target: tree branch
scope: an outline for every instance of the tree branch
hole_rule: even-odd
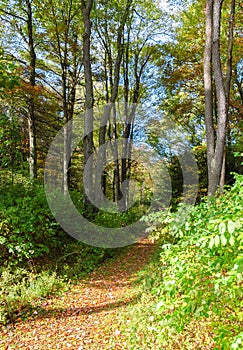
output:
[[[1,8],[0,11],[1,12],[3,12],[5,14],[15,18],[20,19],[20,20],[25,22],[26,23],[27,23],[27,19],[24,18],[13,13],[7,11]]]

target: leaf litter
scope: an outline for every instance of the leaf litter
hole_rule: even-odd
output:
[[[94,271],[90,276],[88,281],[81,281],[71,289],[58,296],[50,297],[44,300],[35,309],[29,317],[24,320],[20,319],[15,323],[1,328],[0,333],[0,350],[22,349],[26,350],[61,349],[85,350],[93,349],[97,350],[106,349],[128,349],[126,345],[126,336],[119,328],[119,322],[118,320],[120,313],[124,312],[129,305],[136,302],[138,295],[137,289],[132,287],[136,278],[136,274],[151,258],[155,249],[155,244],[147,239],[143,239],[126,250],[125,254],[121,254],[115,261],[107,261]],[[110,345],[110,338],[117,339],[116,345]]]

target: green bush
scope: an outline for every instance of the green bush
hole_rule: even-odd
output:
[[[75,283],[86,276],[103,260],[113,256],[117,250],[96,248],[75,240],[64,232],[56,222],[48,206],[43,186],[29,181],[21,175],[14,174],[13,179],[11,173],[6,172],[4,182],[1,183],[0,192],[0,257],[2,264],[0,279],[0,323],[6,323],[20,317],[26,317],[40,297],[43,298]],[[1,178],[4,173],[0,173]]]
[[[159,230],[163,241],[159,260],[153,267],[149,266],[144,279],[144,285],[147,291],[138,305],[132,312],[135,316],[132,324],[129,338],[131,349],[142,349],[149,348],[149,344],[153,344],[154,349],[166,348],[170,349],[177,348],[176,340],[182,334],[179,344],[181,349],[194,349],[188,342],[181,343],[189,327],[200,324],[203,333],[203,325],[207,324],[210,330],[215,349],[242,349],[243,343],[243,336],[242,332],[243,324],[243,294],[242,290],[243,276],[243,176],[235,174],[235,185],[221,197],[208,200],[195,207],[180,207],[177,213],[156,213],[156,224],[152,225],[152,230],[158,235]],[[143,298],[148,299],[145,306]],[[141,334],[146,334],[146,341]],[[155,219],[151,216],[151,222]]]
[[[108,256],[107,252],[104,248],[100,248],[92,247],[81,242],[73,241],[66,245],[62,255],[57,261],[56,269],[58,274],[59,274],[65,278],[65,280],[70,280],[74,281],[86,276],[89,272],[93,271],[96,266],[104,260]]]
[[[1,249],[0,258],[7,263],[17,264],[22,261],[32,258],[39,258],[62,247],[63,243],[67,236],[59,227],[52,215],[47,203],[44,190],[41,185],[31,183],[26,181],[25,183],[20,183],[16,185],[6,186],[1,188],[0,197],[0,243]]]

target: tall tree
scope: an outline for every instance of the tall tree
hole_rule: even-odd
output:
[[[39,48],[42,57],[39,61],[39,67],[42,71],[43,84],[50,89],[56,94],[58,100],[60,111],[60,119],[64,123],[63,136],[63,163],[62,167],[63,179],[63,190],[66,195],[70,186],[71,150],[72,119],[75,113],[76,101],[76,92],[77,86],[80,82],[82,64],[81,45],[80,37],[82,30],[82,17],[78,2],[74,0],[66,0],[59,2],[52,0],[41,2],[35,0],[37,7],[37,15],[42,31],[42,35],[45,39],[40,43]]]
[[[226,142],[227,142],[227,136],[229,128],[230,95],[232,77],[233,63],[233,45],[234,37],[235,15],[235,0],[231,0],[231,5],[229,22],[228,33],[228,37],[227,58],[226,74],[225,85],[226,100],[227,116],[227,123],[226,138]],[[222,167],[220,181],[220,190],[221,194],[223,193],[224,185],[225,185],[226,167],[226,145],[227,144],[225,143]]]
[[[157,44],[157,32],[161,36],[162,25],[164,22],[161,18],[162,13],[157,9],[152,8],[150,1],[145,3],[123,0],[118,2],[114,6],[112,3],[108,6],[102,2],[97,4],[96,8],[95,29],[97,33],[98,41],[102,48],[103,70],[102,75],[104,83],[105,99],[107,104],[101,120],[101,124],[99,132],[99,144],[100,150],[97,165],[96,188],[95,193],[102,198],[108,188],[107,183],[108,179],[108,175],[113,176],[112,193],[110,196],[119,206],[119,210],[124,211],[128,206],[129,181],[131,166],[132,143],[134,128],[136,105],[140,100],[146,78],[146,69],[151,63],[154,51]],[[109,174],[104,170],[108,147],[111,152],[113,157],[113,170],[109,169]],[[119,108],[117,102],[122,102],[122,112]],[[118,121],[117,115],[122,116]],[[97,198],[97,204],[101,199]],[[110,141],[108,146],[106,141]]]
[[[93,80],[91,64],[91,28],[92,24],[91,19],[91,12],[93,5],[93,0],[81,0],[81,7],[84,26],[83,43],[83,63],[84,67],[85,87],[85,102],[84,125],[84,130],[85,134],[83,142],[84,146],[84,165],[86,168],[86,172],[88,175],[85,179],[85,192],[84,197],[86,206],[89,205],[93,189],[93,163],[92,159],[93,147],[93,111],[94,101]]]
[[[96,174],[95,195],[96,193],[96,203],[99,208],[101,200],[102,194],[105,194],[106,184],[106,174],[103,170],[105,165],[106,157],[106,145],[105,145],[107,134],[110,142],[114,159],[114,167],[113,200],[118,202],[122,199],[121,184],[121,173],[119,164],[117,119],[116,121],[117,112],[115,104],[118,98],[120,82],[122,62],[124,51],[124,32],[126,24],[129,22],[133,0],[126,0],[124,3],[120,2],[115,6],[120,7],[121,13],[117,14],[111,6],[107,8],[106,4],[101,4],[98,12],[99,16],[96,17],[96,29],[98,33],[98,37],[104,50],[105,54],[104,64],[105,66],[106,98],[107,102],[101,120],[99,132],[99,156],[97,161]]]
[[[25,0],[26,5],[27,9],[26,14],[27,12],[27,19],[28,41],[30,62],[29,71],[29,81],[31,89],[28,100],[28,116],[29,138],[29,160],[30,174],[30,178],[37,178],[37,154],[36,131],[36,115],[35,110],[34,91],[36,84],[36,56],[34,40],[33,19],[32,0]]]
[[[1,3],[0,11],[2,19],[5,21],[7,28],[13,21],[14,26],[27,48],[27,57],[26,67],[28,71],[28,77],[29,87],[26,95],[27,97],[27,113],[29,136],[29,170],[30,178],[32,179],[37,177],[37,153],[36,130],[36,121],[35,98],[36,76],[36,55],[35,30],[33,10],[33,5],[31,0],[20,0],[22,1],[7,4],[3,0]]]
[[[211,196],[215,194],[220,184],[220,179],[223,166],[226,135],[226,130],[228,110],[228,102],[222,69],[220,40],[221,36],[221,19],[223,0],[206,0],[206,39],[204,61],[204,76],[205,98],[205,118],[207,142],[207,153],[208,175],[208,195]],[[215,103],[217,107],[216,112],[216,116],[214,116],[214,98],[213,87],[215,84],[215,91],[216,99]],[[215,117],[217,118],[216,129],[215,128]]]

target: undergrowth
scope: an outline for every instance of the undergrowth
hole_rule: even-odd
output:
[[[112,258],[119,253],[120,249],[108,249],[93,247],[73,239],[61,229],[52,214],[47,203],[43,186],[35,182],[31,182],[22,175],[15,175],[12,180],[10,176],[6,171],[4,181],[0,185],[0,258],[2,263],[0,270],[0,324],[12,322],[19,318],[24,318],[31,312],[37,300],[61,292],[73,284],[87,277],[89,273],[105,259]],[[4,175],[0,173],[0,180]]]
[[[33,310],[35,302],[53,294],[57,294],[64,287],[64,283],[63,279],[57,276],[55,272],[51,273],[47,271],[42,272],[37,274],[29,271],[23,268],[19,268],[14,271],[5,268],[2,272],[0,280],[0,323],[5,324],[8,322],[13,322],[17,319],[25,319]]]
[[[121,319],[121,327],[127,336],[127,347],[133,350],[158,349],[182,349],[186,350],[195,349],[243,349],[243,295],[242,291],[243,279],[243,176],[235,175],[235,185],[221,197],[207,200],[196,207],[190,207],[181,206],[176,213],[162,212],[149,216],[152,234],[159,238],[159,251],[152,262],[140,274],[139,285],[143,292],[141,299],[135,306],[131,306],[129,311]]]

